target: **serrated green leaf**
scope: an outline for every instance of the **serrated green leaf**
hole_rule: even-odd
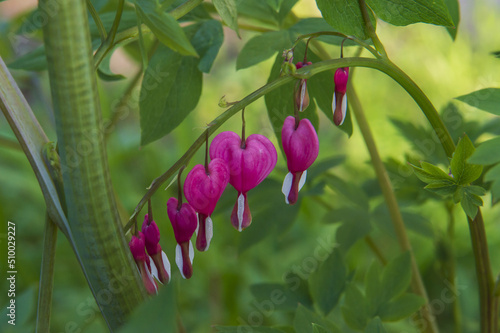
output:
[[[411,280],[411,258],[409,253],[405,252],[389,262],[383,270],[381,278],[381,288],[383,291],[381,297],[379,298],[381,303],[389,301],[393,298],[398,296],[405,292],[409,285]]]
[[[442,173],[435,170],[433,174],[430,173],[423,169],[412,164],[408,164],[412,167],[415,174],[421,181],[428,184],[437,183],[450,182],[454,182],[453,178],[448,175],[441,170],[443,172]],[[438,168],[436,167],[436,169],[440,169]],[[426,162],[421,162],[424,163]]]
[[[475,201],[473,197],[474,195],[470,194],[465,191],[462,191],[461,205],[465,213],[472,219],[474,219],[477,214],[478,210],[478,206],[474,203]]]
[[[312,273],[309,279],[309,283],[311,294],[315,302],[324,314],[326,315],[336,306],[345,287],[347,271],[341,256],[339,250],[335,249],[325,261],[321,263],[318,269]]]
[[[402,319],[408,317],[417,311],[422,306],[425,304],[425,300],[421,297],[414,294],[406,293],[387,303],[382,306],[379,311],[378,314],[383,321],[397,321]]]
[[[472,106],[487,112],[500,116],[500,88],[485,88],[468,94],[454,98],[461,101]]]
[[[382,324],[382,322],[380,318],[379,317],[375,317],[369,322],[364,331],[364,333],[387,333],[387,332]]]
[[[345,295],[344,306],[341,308],[344,319],[347,324],[354,329],[359,330],[364,329],[367,323],[369,318],[368,313],[368,305],[366,300],[364,296],[361,292],[353,283],[349,283],[346,289]]]
[[[448,32],[454,41],[456,38],[457,32],[460,21],[460,5],[458,0],[446,0],[444,1],[447,7],[454,26],[452,27],[447,27]]]
[[[466,134],[460,140],[453,154],[450,164],[451,170],[455,180],[457,184],[468,184],[479,178],[482,172],[483,167],[481,165],[469,164],[467,161],[472,154],[473,154],[475,150],[474,146]]]
[[[291,45],[291,39],[289,31],[279,30],[281,31],[273,31],[264,33],[254,37],[247,42],[237,57],[236,66],[237,70],[246,68],[257,64],[271,57],[278,52],[280,53]]]
[[[367,0],[367,3],[380,19],[397,26],[405,26],[411,24],[420,22],[445,26],[453,26],[453,22],[448,11],[448,9],[443,0]]]
[[[201,72],[209,73],[215,59],[223,42],[224,38],[222,24],[216,20],[206,20],[199,24],[196,32],[192,37],[191,41],[200,57],[198,68]]]
[[[212,0],[213,3],[222,20],[227,24],[227,26],[236,32],[239,37],[238,21],[237,20],[238,13],[236,4],[236,0]]]
[[[467,162],[472,164],[487,165],[494,164],[500,162],[500,137],[496,137],[496,138],[486,141],[482,143],[477,147],[472,155]]]
[[[137,12],[141,20],[148,26],[159,41],[173,50],[183,55],[198,56],[196,51],[188,39],[177,21],[168,13],[159,11],[158,4],[155,0],[136,0],[135,3]]]
[[[368,37],[365,32],[364,23],[359,6],[358,1],[344,0],[316,0],[317,7],[321,12],[323,17],[326,21],[329,24],[338,31],[348,35],[353,35],[362,39],[367,39]],[[370,9],[368,9],[373,26],[376,24]]]
[[[142,81],[140,98],[141,136],[141,145],[145,145],[166,135],[176,128],[195,107],[201,94],[202,80],[202,74],[198,69],[198,59],[191,57],[183,57],[179,54],[164,46],[160,45],[151,59]]]

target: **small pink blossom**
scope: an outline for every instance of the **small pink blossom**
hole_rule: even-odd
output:
[[[334,122],[337,126],[342,125],[345,119],[347,110],[347,100],[346,91],[348,79],[349,69],[348,67],[344,68],[338,68],[335,73],[334,78],[335,87],[332,105]]]

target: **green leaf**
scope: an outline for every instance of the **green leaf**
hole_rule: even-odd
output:
[[[312,273],[309,279],[309,282],[311,294],[315,302],[324,314],[326,315],[336,306],[345,287],[347,271],[341,256],[339,250],[335,249],[325,261],[321,263],[318,269]]]
[[[244,332],[261,333],[284,333],[284,331],[279,329],[270,327],[262,326],[247,326],[249,325],[244,326],[240,325],[241,326],[214,326],[214,327],[217,331],[215,332],[228,333],[240,333]]]
[[[224,37],[222,25],[219,21],[213,20],[206,20],[199,24],[196,32],[192,38],[191,41],[200,57],[198,68],[201,72],[209,73],[215,59],[223,42]]]
[[[428,184],[437,183],[450,182],[454,182],[454,179],[446,173],[439,168],[426,162],[421,162],[422,168],[416,166],[412,164],[410,164],[414,171],[416,176],[423,182]],[[424,168],[425,165],[425,170]]]
[[[472,154],[473,154],[475,150],[474,146],[466,134],[460,140],[453,154],[450,164],[452,173],[457,184],[468,184],[479,178],[482,172],[483,167],[479,165],[471,164],[467,163],[467,161]]]
[[[380,318],[379,317],[375,317],[369,322],[364,331],[364,333],[387,333],[387,332],[382,324],[382,322]]]
[[[394,300],[383,305],[378,313],[378,314],[383,321],[397,321],[402,319],[408,317],[417,311],[422,306],[425,304],[425,300],[421,297],[414,294],[406,293],[395,299]]]
[[[318,324],[328,329],[329,333],[330,332],[335,329],[332,323],[306,308],[302,305],[299,304],[293,321],[293,325],[295,329],[295,332],[306,333],[314,333],[314,329],[313,324]]]
[[[250,291],[257,301],[252,303],[262,312],[270,313],[275,310],[284,311],[294,311],[297,307],[299,303],[312,308],[312,301],[309,294],[304,295],[294,290],[292,291],[290,286],[276,283],[262,283],[260,284],[255,284],[250,286]]]
[[[411,24],[420,22],[445,26],[453,26],[453,22],[448,11],[448,9],[443,0],[367,0],[368,5],[370,6],[379,18],[391,24],[398,26],[405,26]]]
[[[365,32],[364,23],[358,2],[350,0],[316,0],[317,6],[322,13],[323,18],[335,29],[338,31],[348,35],[353,35],[362,39],[367,39],[368,37]],[[370,9],[368,9],[372,23],[375,27],[376,23]]]
[[[236,4],[236,0],[212,0],[213,3],[222,20],[227,24],[227,26],[236,32],[239,37],[238,23],[237,20],[238,13]]]
[[[425,189],[443,196],[451,195],[452,194],[456,191],[457,187],[457,186],[454,182],[448,181],[443,181],[441,182],[435,182],[431,183],[424,187]]]
[[[97,70],[98,77],[102,79],[102,80],[111,82],[113,81],[117,81],[125,79],[126,78],[122,75],[113,73],[110,68],[110,61],[113,54],[114,50],[110,52],[109,52],[107,56],[103,59],[99,66]]]
[[[237,58],[236,65],[237,70],[253,66],[271,57],[278,52],[280,53],[291,45],[291,37],[289,32],[284,30],[276,31],[267,32],[252,38],[246,43]]]
[[[300,202],[301,198],[299,195],[299,202],[295,205],[291,206],[286,204],[283,196],[275,191],[282,186],[281,182],[268,178],[259,185],[259,194],[253,193],[248,193],[249,206],[252,207],[252,228],[248,228],[241,236],[241,240],[238,251],[243,252],[267,237],[281,235],[295,220],[298,214],[300,207]],[[268,222],[273,220],[273,224]]]
[[[124,326],[120,328],[119,333],[150,332],[159,332],[172,333],[177,332],[176,317],[177,312],[176,307],[175,292],[173,286],[163,286],[159,291],[158,295],[149,299],[148,301],[140,305],[132,314]]]
[[[365,211],[369,211],[369,202],[368,198],[364,192],[360,187],[355,184],[351,182],[347,182],[339,177],[333,175],[329,175],[325,178],[328,185],[336,192],[340,194],[351,203],[361,208]]]
[[[485,175],[484,180],[486,182],[493,181],[499,179],[500,181],[500,164],[498,164],[489,169],[488,171]]]
[[[383,270],[381,278],[381,284],[382,294],[379,299],[381,303],[389,301],[393,298],[398,296],[405,292],[409,285],[411,280],[411,260],[409,252],[405,252],[389,262]]]
[[[327,31],[338,32],[322,18],[306,18],[301,20],[288,29],[292,32],[297,35],[301,35],[323,31]],[[340,46],[344,40],[344,46],[348,46],[357,45],[354,41],[350,40],[345,40],[344,38],[336,36],[320,36],[314,39],[327,43]],[[368,43],[372,43],[369,39]]]
[[[466,95],[461,96],[454,98],[461,101],[472,106],[487,112],[500,116],[500,88],[486,88],[471,93]]]
[[[500,162],[500,137],[496,137],[496,138],[486,141],[482,143],[477,147],[472,155],[468,160],[469,163],[483,165],[487,165],[494,164]]]
[[[359,330],[364,329],[367,323],[369,318],[368,313],[368,305],[366,300],[364,296],[361,292],[353,283],[349,283],[346,289],[345,295],[344,306],[342,306],[342,313],[345,321],[348,325],[354,329]]]
[[[47,61],[45,52],[45,48],[43,45],[17,58],[7,66],[12,69],[16,69],[32,71],[41,71],[47,69]]]
[[[478,210],[478,206],[482,206],[482,199],[478,196],[469,192],[465,190],[462,192],[461,205],[465,213],[472,219],[474,219],[477,214]]]
[[[365,282],[365,293],[368,306],[368,314],[371,316],[377,313],[380,305],[380,302],[383,291],[381,287],[381,280],[380,282],[381,272],[380,267],[377,262],[373,262],[368,269],[365,275],[364,284]]]
[[[142,82],[140,98],[141,145],[145,145],[166,135],[176,128],[195,107],[201,94],[202,80],[202,75],[198,68],[198,59],[191,57],[184,57],[160,44],[150,61]]]
[[[175,19],[168,13],[159,11],[159,4],[154,0],[135,0],[137,12],[141,20],[148,26],[159,41],[173,50],[183,55],[199,56],[186,36],[183,30]]]
[[[444,0],[453,23],[453,27],[447,27],[448,32],[454,41],[456,38],[457,32],[460,20],[460,5],[458,0]]]
[[[479,186],[471,185],[464,188],[470,193],[479,196],[483,196],[486,194],[486,190]]]

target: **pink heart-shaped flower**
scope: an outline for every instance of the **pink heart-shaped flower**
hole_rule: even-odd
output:
[[[210,147],[210,155],[211,159],[220,158],[226,161],[229,167],[230,173],[230,178],[229,182],[238,192],[238,199],[236,203],[231,216],[231,220],[234,226],[240,231],[250,225],[251,221],[251,214],[248,205],[246,193],[264,180],[273,169],[277,161],[277,153],[275,147],[265,136],[258,134],[252,134],[243,142],[238,134],[230,131],[226,131],[219,134],[214,138]]]
[[[199,227],[197,235],[196,246],[199,251],[206,251],[210,244],[211,239],[213,235],[213,226],[211,216],[219,199],[227,185],[230,177],[228,164],[223,159],[215,158],[208,165],[208,173],[203,165],[199,164],[194,167],[187,176],[184,185],[184,193],[187,200],[194,209],[198,212],[199,222]]]
[[[287,158],[287,164],[289,171],[284,181],[282,190],[285,195],[285,202],[293,204],[298,200],[298,192],[305,182],[306,176],[306,171],[313,163],[317,157],[319,152],[319,141],[315,130],[309,119],[301,119],[296,129],[294,117],[290,116],[285,119],[281,134],[283,149]]]

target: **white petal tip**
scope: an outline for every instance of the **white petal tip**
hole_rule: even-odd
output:
[[[242,227],[244,211],[244,199],[245,201],[243,194],[240,194],[238,197],[237,204],[237,208],[238,226],[238,231],[242,232]]]
[[[209,248],[211,240],[213,236],[213,222],[210,216],[209,215],[206,219],[205,225],[206,239],[207,244],[205,250],[204,248],[205,252]]]
[[[185,277],[183,271],[183,260],[181,248],[179,244],[178,243],[176,247],[176,251],[175,260],[177,265],[180,271],[181,276],[185,279]]]
[[[299,192],[304,185],[306,181],[307,175],[307,170],[305,170],[302,174],[300,179],[299,181],[298,190]]]
[[[286,203],[289,204],[289,202],[288,197],[292,186],[293,176],[289,171],[285,177],[284,182],[283,180],[282,193],[284,194]]]

